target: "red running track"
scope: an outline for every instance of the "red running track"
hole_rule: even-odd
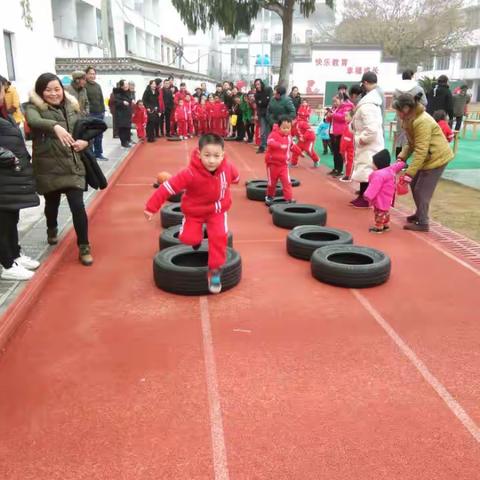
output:
[[[349,209],[349,191],[306,163],[294,172],[303,185],[294,190],[298,200],[328,207],[329,225],[353,232],[356,243],[381,248],[393,258],[392,280],[380,288],[358,291],[340,289],[319,283],[310,276],[308,263],[286,256],[284,230],[274,227],[263,204],[246,200],[243,184],[233,188],[234,205],[229,216],[235,245],[243,257],[244,277],[238,288],[218,296],[187,298],[170,295],[156,289],[152,281],[151,260],[158,246],[159,222],[146,223],[142,214],[143,202],[151,192],[152,177],[160,169],[174,171],[186,164],[187,143],[159,143],[140,146],[99,205],[90,224],[95,265],[88,269],[77,264],[75,249],[68,249],[46,280],[37,299],[0,360],[0,476],[1,480],[151,479],[394,480],[474,480],[480,478],[480,316],[479,311],[480,273],[426,242],[423,237],[396,228],[387,236],[371,236],[367,231],[372,212]],[[227,151],[245,179],[264,176],[263,157],[257,156],[249,145],[227,144]]]

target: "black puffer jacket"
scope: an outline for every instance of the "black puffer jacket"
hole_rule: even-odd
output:
[[[117,128],[130,128],[132,123],[132,101],[131,96],[129,91],[126,91],[120,88],[113,88],[115,110],[114,111],[115,119],[115,123]],[[128,102],[127,106],[123,102]]]
[[[30,162],[31,157],[26,148],[24,140],[19,129],[11,118],[5,119],[0,116],[0,210],[14,211],[39,205],[39,198],[36,193],[36,187],[33,173],[33,169]],[[17,160],[19,164],[15,165],[15,159]]]
[[[150,112],[157,112],[159,108],[158,95],[158,91],[156,90],[152,91],[152,89],[148,85],[142,97],[142,98],[145,108]]]
[[[444,110],[451,120],[453,117],[453,99],[451,91],[448,85],[437,85],[427,96],[428,103],[427,104],[427,112],[431,115],[438,110]]]
[[[255,102],[257,106],[257,116],[267,117],[267,110],[270,100],[273,96],[273,91],[271,87],[266,87],[262,80],[261,82],[262,89],[260,91],[256,90],[255,95]]]

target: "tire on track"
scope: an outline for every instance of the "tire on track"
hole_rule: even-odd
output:
[[[167,141],[172,142],[178,142],[182,140],[179,137],[175,136],[173,137],[167,137]]]
[[[293,257],[305,260],[310,260],[313,253],[317,248],[321,248],[332,245],[348,245],[353,244],[353,236],[348,232],[332,228],[319,226],[310,226],[299,226],[294,228],[288,233],[286,241],[286,246],[288,254]]]
[[[332,245],[315,250],[311,258],[311,270],[313,277],[322,282],[332,285],[349,288],[367,288],[377,286],[384,283],[389,279],[391,271],[391,260],[386,254],[378,250],[366,247],[350,245]]]
[[[161,234],[159,238],[159,251],[169,247],[179,245],[185,245],[180,242],[179,236],[181,228],[181,225],[175,225],[164,230]],[[231,232],[228,232],[227,243],[228,247],[233,247],[233,236]],[[207,232],[204,226],[204,239],[208,240]],[[209,244],[205,241],[204,243]]]
[[[267,181],[255,182],[254,183],[250,182],[246,187],[246,194],[248,199],[256,201],[264,201],[266,196],[267,188]],[[277,185],[275,192],[275,196],[280,196],[284,193],[281,187]]]
[[[161,224],[163,228],[168,228],[176,225],[180,225],[182,223],[184,215],[181,211],[181,203],[172,203],[163,206],[160,213],[161,219]]]
[[[199,250],[195,251],[190,246],[178,245],[163,250],[157,253],[153,260],[153,273],[156,286],[161,289],[168,292],[183,295],[204,295],[209,294],[207,278],[208,266],[207,267],[208,249],[206,245],[202,245]],[[241,259],[239,253],[231,248],[227,248],[227,259],[221,273],[222,287],[222,292],[226,291],[236,286],[241,281],[242,268]]]
[[[267,180],[265,179],[254,179],[250,180],[247,180],[245,183],[246,186],[250,184],[253,184],[261,182],[267,182]],[[301,185],[301,183],[298,179],[292,178],[290,180],[292,187],[297,187]],[[279,185],[281,185],[280,182]]]
[[[327,216],[327,211],[323,207],[307,204],[278,204],[272,207],[272,219],[274,224],[279,227],[284,228],[291,229],[297,226],[306,225],[314,225],[323,226],[326,224]]]

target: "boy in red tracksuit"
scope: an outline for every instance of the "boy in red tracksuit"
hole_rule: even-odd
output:
[[[213,112],[215,104],[215,100],[213,95],[209,95],[208,100],[206,105],[207,123],[207,133],[213,132]]]
[[[135,123],[138,139],[145,142],[146,134],[147,112],[142,100],[138,100],[136,104],[134,112],[132,116],[132,122]]]
[[[269,207],[273,202],[277,183],[280,179],[283,189],[283,196],[288,203],[293,203],[292,192],[292,188],[288,168],[292,152],[300,154],[301,150],[294,144],[291,134],[292,122],[289,117],[281,117],[269,136],[267,142],[267,149],[265,159],[267,170],[268,183],[265,204]]]
[[[196,107],[197,129],[197,135],[204,135],[207,131],[207,107],[206,98],[202,97],[199,105],[198,103]]]
[[[175,121],[177,125],[177,132],[180,139],[188,139],[188,112],[187,108],[184,104],[184,100],[180,99],[175,109]]]
[[[193,108],[193,103],[192,98],[188,93],[185,97],[184,105],[186,109],[187,113],[187,130],[188,136],[193,136],[194,134],[193,115],[192,106]]]
[[[311,109],[306,100],[303,100],[301,105],[298,110],[297,114],[297,118],[307,122],[309,122],[309,121],[311,114]]]
[[[440,127],[446,138],[449,143],[453,141],[454,139],[454,133],[450,127],[447,121],[447,115],[445,111],[443,110],[438,110],[433,113],[433,117]]]
[[[351,182],[351,177],[353,168],[354,154],[354,136],[353,132],[350,127],[350,124],[352,120],[352,111],[347,112],[345,116],[346,122],[341,138],[340,145],[340,152],[344,160],[345,166],[345,175],[339,180],[342,182]]]
[[[315,153],[314,147],[316,136],[313,130],[308,122],[300,119],[296,121],[295,130],[295,135],[298,139],[297,147],[299,148],[302,155],[303,155],[303,151],[307,153],[313,161],[315,169],[320,166],[320,159],[316,152]],[[293,151],[291,165],[295,167],[298,163],[299,154]]]
[[[192,113],[192,118],[194,135],[198,135],[198,118],[199,98],[197,97],[192,97],[191,109]]]
[[[219,293],[222,287],[221,282],[221,269],[226,260],[228,227],[227,222],[227,212],[232,204],[229,185],[239,182],[239,175],[236,167],[227,160],[224,153],[224,141],[220,136],[213,134],[208,134],[201,137],[199,141],[199,148],[192,153],[190,165],[162,184],[153,194],[148,201],[145,208],[145,216],[149,221],[170,195],[184,191],[181,202],[181,209],[185,216],[179,238],[184,243],[192,246],[196,251],[200,246],[203,238],[203,225],[206,224],[208,239],[208,281],[210,293]]]
[[[210,128],[211,132],[220,136],[223,137],[225,136],[225,110],[228,116],[228,112],[224,103],[220,101],[220,98],[215,94],[213,105],[211,107],[211,123]]]

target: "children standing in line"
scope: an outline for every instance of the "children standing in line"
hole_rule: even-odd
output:
[[[194,133],[193,119],[192,108],[192,98],[188,93],[185,97],[184,105],[186,110],[187,116],[187,137],[193,137]]]
[[[390,166],[390,153],[385,149],[372,156],[374,170],[369,177],[369,185],[363,197],[374,207],[374,213],[375,225],[369,229],[370,232],[378,234],[387,233],[390,229],[390,216],[389,212],[394,202],[396,187],[396,175],[407,165],[402,161],[398,161],[394,164]]]
[[[433,113],[433,117],[440,127],[444,135],[449,143],[451,143],[454,139],[454,133],[450,127],[447,121],[447,115],[445,111],[443,110],[438,110]]]
[[[202,96],[199,103],[196,107],[197,131],[197,135],[202,135],[206,134],[208,130],[207,119],[207,108],[206,97]]]
[[[324,117],[323,122],[318,126],[317,131],[317,135],[321,138],[323,146],[323,153],[324,155],[328,154],[329,147],[331,152],[330,138],[330,134],[329,133],[331,124],[327,121],[327,117]]]
[[[340,152],[343,158],[345,167],[345,172],[344,176],[340,178],[340,182],[351,182],[351,177],[353,169],[354,153],[354,136],[350,126],[353,116],[352,111],[350,111],[345,114],[345,121],[346,121],[343,133],[340,142]]]
[[[142,100],[138,100],[136,104],[134,112],[132,116],[132,122],[135,124],[138,138],[140,141],[144,142],[146,137],[146,126],[148,118],[146,109],[144,105]]]
[[[228,118],[228,111],[218,95],[215,95],[213,104],[211,105],[210,112],[210,131],[215,134],[221,137],[225,137],[225,118],[229,119]]]
[[[294,203],[288,167],[293,152],[301,155],[301,151],[294,143],[291,135],[292,123],[290,117],[282,116],[274,127],[267,140],[267,149],[265,157],[267,172],[268,183],[265,203],[268,207],[273,203],[277,182],[280,179],[283,189],[283,195],[287,203]]]
[[[201,137],[199,141],[199,148],[194,150],[191,157],[190,165],[162,184],[153,194],[147,202],[144,213],[147,219],[151,220],[153,216],[171,195],[185,190],[181,203],[181,209],[185,216],[180,236],[181,241],[197,250],[200,246],[203,239],[203,225],[206,224],[208,236],[208,281],[210,293],[220,293],[222,287],[221,282],[221,269],[226,260],[228,227],[227,222],[227,212],[230,208],[232,203],[229,186],[239,182],[239,175],[236,167],[227,160],[224,151],[224,140],[216,134],[208,134]]]
[[[184,104],[184,100],[180,98],[175,109],[175,120],[177,127],[177,133],[180,139],[188,139],[188,113],[187,108]]]
[[[310,125],[306,120],[298,119],[296,123],[295,132],[296,137],[297,135],[298,141],[296,145],[301,153],[294,152],[292,155],[291,166],[295,167],[298,163],[298,159],[301,154],[303,157],[303,152],[306,152],[310,157],[312,159],[314,168],[318,168],[320,165],[320,159],[314,149],[316,137],[314,132]]]

